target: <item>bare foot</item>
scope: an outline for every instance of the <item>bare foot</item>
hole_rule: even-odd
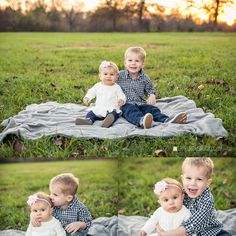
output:
[[[187,119],[187,114],[185,113],[181,113],[177,115],[171,122],[171,123],[175,123],[182,124],[186,123]]]

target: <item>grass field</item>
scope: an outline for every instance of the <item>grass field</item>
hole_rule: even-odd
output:
[[[14,157],[70,157],[74,156],[117,157],[150,157],[155,156],[155,150],[160,149],[164,150],[167,156],[203,156],[220,157],[225,156],[232,157],[236,156],[236,148],[235,120],[236,112],[235,101],[236,49],[236,33],[230,33],[0,33],[0,121],[16,114],[30,104],[35,103],[43,103],[49,101],[56,101],[62,103],[82,103],[82,99],[88,88],[98,81],[98,66],[102,60],[113,60],[118,64],[119,68],[123,68],[123,53],[128,46],[139,45],[145,48],[148,54],[145,71],[149,75],[161,97],[183,95],[195,101],[198,107],[201,107],[221,118],[229,134],[228,139],[220,139],[209,137],[198,137],[191,135],[166,139],[162,138],[128,138],[117,140],[76,139],[64,138],[64,145],[55,145],[48,136],[35,141],[22,141],[25,150],[21,152],[12,151],[12,139],[0,144],[0,156],[5,158]],[[178,152],[173,152],[173,146],[177,146]]]
[[[0,164],[0,171],[0,230],[11,228],[25,230],[29,221],[29,209],[26,203],[28,196],[38,191],[44,191],[49,193],[48,185],[51,178],[56,175],[62,173],[70,172],[79,178],[80,184],[77,195],[80,200],[87,206],[94,218],[105,216],[107,217],[115,215],[117,212],[118,189],[117,174],[117,160],[87,160],[85,161],[46,162],[36,163]]]

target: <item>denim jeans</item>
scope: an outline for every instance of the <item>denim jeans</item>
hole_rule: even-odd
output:
[[[140,121],[143,116],[148,113],[151,113],[153,116],[153,120],[156,122],[161,122],[163,123],[169,117],[161,113],[159,109],[156,107],[152,105],[146,104],[139,105],[127,103],[121,107],[121,109],[123,113],[123,117],[129,122],[139,127],[141,126]]]
[[[233,236],[231,234],[226,231],[222,229],[216,236]]]
[[[103,120],[106,118],[104,117],[99,117],[95,115],[92,111],[89,111],[86,116],[86,118],[91,120],[93,124],[96,120]],[[120,117],[120,113],[119,115],[116,111],[111,111],[113,112],[107,112],[107,116],[108,114],[112,114],[113,115],[115,119],[114,122]]]

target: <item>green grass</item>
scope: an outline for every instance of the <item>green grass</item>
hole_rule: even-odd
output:
[[[104,216],[109,217],[115,215],[117,212],[118,189],[117,174],[117,160],[88,160],[84,161],[72,161],[28,163],[6,164],[0,164],[0,180],[1,184],[0,189],[0,230],[12,228],[22,230],[26,230],[29,220],[29,209],[26,203],[28,196],[38,191],[44,191],[49,193],[48,185],[51,178],[56,175],[61,173],[70,172],[79,178],[80,184],[77,194],[78,198],[87,206],[94,218]]]
[[[143,158],[129,159],[126,158],[119,161],[119,188],[118,213],[126,215],[135,215],[150,216],[158,206],[157,200],[153,192],[154,184],[163,178],[168,177],[175,178],[181,182],[180,176],[181,174],[181,166],[182,160],[178,158],[147,159]],[[214,170],[213,182],[211,186],[211,191],[214,197],[215,205],[216,209],[220,209],[222,210],[236,207],[236,192],[235,188],[236,176],[236,171],[234,167],[236,166],[236,159],[232,158],[214,158],[215,172]]]
[[[230,33],[0,33],[0,121],[13,116],[30,104],[35,103],[43,103],[49,101],[56,101],[62,103],[81,103],[86,91],[98,80],[98,66],[102,60],[112,60],[118,64],[119,68],[123,69],[123,55],[126,48],[133,45],[139,45],[145,48],[148,54],[145,71],[151,78],[157,90],[161,97],[183,95],[195,101],[198,107],[204,107],[217,117],[222,119],[223,123],[229,134],[228,139],[218,139],[211,137],[198,137],[191,135],[180,137],[151,139],[146,137],[125,138],[118,140],[75,139],[65,138],[65,145],[62,147],[54,145],[50,137],[46,137],[33,141],[22,141],[26,151],[20,152],[12,151],[11,139],[0,145],[0,157],[63,157],[80,156],[85,157],[89,156],[104,157],[148,157],[155,156],[155,149],[163,149],[168,156],[203,156],[220,157],[224,156],[235,157],[236,153],[235,117],[236,113],[235,101],[236,49],[236,33]],[[178,152],[172,152],[173,146],[178,146]],[[202,90],[198,89],[198,85],[205,85]]]

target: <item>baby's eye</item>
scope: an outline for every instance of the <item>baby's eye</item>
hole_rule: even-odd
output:
[[[168,199],[164,199],[164,202],[168,202]]]
[[[38,212],[36,211],[38,210],[33,210],[34,213]]]
[[[190,180],[191,178],[190,177],[186,177],[185,179]]]

